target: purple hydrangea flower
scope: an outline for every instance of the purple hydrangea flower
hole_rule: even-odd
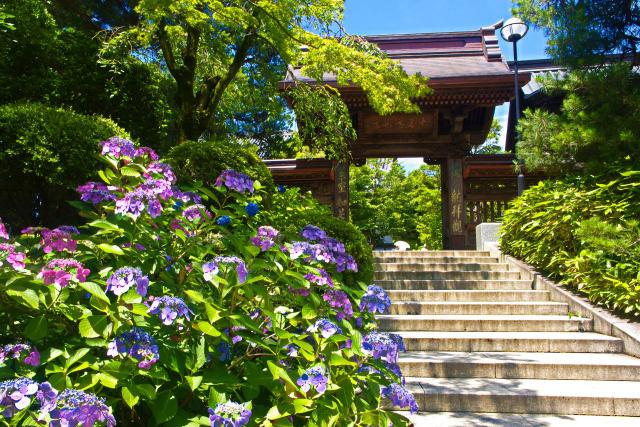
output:
[[[182,299],[175,297],[167,296],[163,296],[159,298],[152,299],[147,312],[151,314],[159,314],[160,319],[164,325],[171,325],[179,317],[184,317],[188,320],[190,320],[190,314],[194,314],[187,306]]]
[[[81,193],[80,199],[85,202],[90,202],[93,204],[97,204],[105,200],[109,200],[113,201],[117,200],[117,196],[111,192],[115,191],[120,189],[114,186],[107,186],[103,184],[95,182],[89,182],[85,184],[80,186],[75,190]]]
[[[220,187],[224,184],[227,188],[234,189],[240,193],[243,193],[245,189],[252,193],[254,192],[254,183],[252,179],[247,175],[238,172],[234,170],[224,170],[221,174],[217,179],[215,183],[216,187]]]
[[[288,351],[287,355],[291,357],[297,357],[299,348],[297,345],[293,344],[289,344],[285,346],[284,349],[288,350]]]
[[[309,291],[308,289],[304,288],[296,289],[290,286],[289,285],[289,290],[291,293],[295,295],[308,296],[310,292]]]
[[[252,202],[250,203],[249,203],[245,206],[245,210],[250,217],[257,215],[259,208],[257,204]]]
[[[350,300],[345,292],[335,289],[331,289],[326,291],[323,297],[324,300],[329,302],[330,306],[337,309],[336,312],[336,316],[339,320],[348,319],[353,316],[353,311]]]
[[[159,180],[167,182],[169,184],[174,184],[177,182],[177,178],[172,168],[167,164],[155,161],[157,162],[149,164],[146,168],[146,172],[142,175],[146,178],[150,179],[156,176],[160,177]],[[184,197],[184,194],[181,196]]]
[[[315,366],[308,369],[305,372],[302,376],[298,378],[297,383],[300,387],[302,392],[307,393],[310,389],[312,385],[319,394],[325,391],[327,387],[328,379],[324,366]]]
[[[25,377],[6,381],[0,383],[0,407],[7,407],[2,411],[2,416],[6,418],[10,418],[20,411],[30,406],[32,396],[36,394],[39,388],[37,383]]]
[[[217,220],[217,224],[221,226],[227,226],[230,222],[230,217],[228,216],[222,216]]]
[[[342,272],[346,269],[356,272],[358,271],[358,267],[356,261],[351,255],[347,254],[338,254],[335,259],[336,265],[336,269],[338,272]]]
[[[324,238],[326,239],[321,239],[320,243],[321,243],[327,247],[336,255],[345,253],[345,245],[336,239],[330,238]]]
[[[9,239],[9,235],[6,228],[5,224],[3,223],[1,217],[0,219],[0,237],[4,238],[5,239]]]
[[[211,213],[203,205],[199,204],[195,204],[185,208],[182,212],[182,216],[186,218],[189,222],[205,222],[211,220]]]
[[[45,284],[48,285],[55,283],[62,287],[66,287],[69,282],[73,278],[72,273],[75,272],[75,280],[80,283],[85,282],[90,270],[85,268],[81,263],[73,259],[54,259],[47,263],[42,269],[37,277],[43,278]]]
[[[110,291],[119,296],[125,293],[134,285],[136,285],[136,290],[142,297],[146,296],[149,283],[149,280],[147,276],[143,274],[141,270],[133,267],[124,267],[117,270],[111,275],[107,281],[107,291]]]
[[[10,344],[0,347],[0,363],[4,363],[8,357],[9,358],[19,360],[26,354],[26,356],[23,360],[23,363],[36,367],[40,364],[40,355],[36,347],[29,343],[23,343],[19,342],[15,344]]]
[[[325,239],[327,235],[325,231],[315,226],[311,225],[307,225],[302,228],[300,235],[310,241],[320,240]]]
[[[209,281],[213,281],[213,277],[219,273],[220,269],[220,264],[237,264],[236,271],[238,275],[238,279],[241,284],[245,281],[248,274],[244,261],[239,258],[235,256],[217,256],[214,260],[209,262],[202,265],[203,272],[203,276],[204,280]]]
[[[218,403],[214,409],[208,408],[210,424],[211,427],[239,427],[248,424],[252,414],[251,410],[248,409],[246,403],[241,404],[235,402],[230,401],[223,403]]]
[[[417,413],[419,409],[414,397],[406,388],[396,382],[392,382],[389,386],[382,387],[380,392],[382,397],[388,397],[391,401],[393,405],[402,408],[409,408],[411,414]]]
[[[108,344],[107,356],[116,357],[121,353],[134,358],[139,362],[138,367],[149,370],[152,364],[156,362],[159,358],[158,347],[155,338],[140,328],[134,328],[129,331],[120,334],[115,340]]]
[[[8,262],[14,269],[19,270],[24,268],[25,266],[26,255],[21,252],[16,252],[14,247],[10,244],[2,243],[0,246],[0,266],[2,266],[4,261]]]
[[[104,155],[112,156],[118,159],[123,156],[134,158],[136,150],[134,145],[132,141],[125,139],[117,137],[113,137],[105,141],[100,142],[99,145],[102,146],[102,150],[101,154]]]
[[[385,360],[388,363],[397,363],[398,353],[405,350],[404,345],[400,336],[393,334],[387,334],[374,331],[364,336],[362,343],[362,350],[363,354],[372,356],[375,359]]]
[[[314,324],[308,327],[306,331],[309,332],[320,332],[323,338],[328,338],[337,333],[342,335],[342,330],[336,325],[327,319],[326,318],[322,318],[317,320]]]
[[[66,250],[73,253],[77,247],[77,242],[72,239],[70,231],[75,230],[77,235],[77,230],[74,226],[70,229],[62,226],[54,229],[53,230],[43,229],[40,233],[42,237],[41,245],[45,253],[49,253],[54,250],[57,252],[62,252]]]
[[[147,155],[151,160],[156,161],[160,158],[158,156],[155,152],[155,151],[148,147],[142,147],[140,148],[135,150],[134,155],[135,158]]]
[[[257,231],[257,236],[250,239],[255,246],[260,248],[263,252],[276,245],[274,240],[279,233],[277,229],[269,226],[260,226]]]
[[[320,274],[320,276],[310,273],[307,274],[303,277],[308,280],[312,283],[316,283],[318,285],[326,285],[333,288],[333,281],[330,274],[320,267],[318,270]]]
[[[97,422],[102,422],[106,423],[107,427],[112,427],[116,425],[116,421],[103,398],[99,398],[93,394],[74,389],[66,389],[58,395],[55,407],[50,413],[52,420],[49,427],[61,427],[82,425],[83,426],[92,426]]]
[[[366,308],[368,312],[374,314],[377,312],[383,314],[388,312],[391,302],[388,295],[381,287],[374,285],[369,285],[366,292],[361,299],[360,307],[360,311],[364,312],[365,308]]]

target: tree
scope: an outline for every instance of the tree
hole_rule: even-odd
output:
[[[640,62],[638,47],[640,43],[640,2],[633,0],[518,0],[514,13],[535,26],[543,29],[549,39],[548,51],[553,56],[570,65],[583,65],[608,62],[607,54],[631,54],[636,65]]]
[[[500,134],[502,127],[498,120],[494,118],[491,125],[490,130],[485,141],[481,146],[473,147],[472,152],[474,154],[491,154],[502,153],[504,152],[503,148],[499,145],[499,140]]]
[[[304,74],[321,85],[326,73],[337,73],[340,84],[357,84],[368,93],[371,105],[382,114],[396,111],[415,112],[419,109],[409,99],[425,94],[428,90],[420,76],[409,76],[391,60],[386,58],[369,45],[346,37],[339,39],[331,36],[344,35],[340,30],[344,2],[337,0],[323,0],[317,1],[287,0],[283,1],[265,0],[241,1],[190,0],[182,2],[160,2],[153,0],[140,0],[134,10],[140,15],[139,24],[117,32],[111,40],[112,44],[134,43],[137,55],[151,51],[160,53],[149,57],[162,63],[177,83],[176,100],[178,107],[178,142],[198,139],[218,118],[224,96],[247,65],[259,60],[251,55],[257,46],[269,46],[285,63],[300,65]],[[342,116],[331,119],[350,127]]]
[[[426,244],[430,250],[437,250],[442,249],[443,238],[442,235],[442,212],[441,189],[440,167],[431,165],[424,164],[418,169],[411,172],[408,177],[412,188],[411,198],[415,213],[416,228],[420,245]]]
[[[640,78],[627,63],[622,63],[599,70],[577,71],[557,80],[549,77],[545,82],[546,91],[563,91],[565,97],[559,114],[540,110],[526,111],[520,123],[522,138],[517,147],[518,156],[523,159],[530,170],[541,170],[554,175],[563,175],[581,173],[607,174],[620,169],[627,170],[640,168]]]

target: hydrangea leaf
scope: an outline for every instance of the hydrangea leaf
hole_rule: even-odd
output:
[[[103,251],[110,254],[122,255],[126,254],[124,252],[119,246],[110,244],[102,243],[98,245],[98,249],[99,248]]]
[[[93,296],[109,304],[110,300],[103,290],[103,287],[93,282],[82,282],[78,285],[85,290]]]

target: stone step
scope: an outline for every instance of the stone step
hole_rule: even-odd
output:
[[[474,352],[478,351],[499,352],[518,352],[587,353],[619,353],[623,351],[623,343],[620,339],[600,334],[588,332],[481,332],[399,331],[395,332],[404,339],[406,350],[411,351],[463,351]]]
[[[636,427],[640,425],[640,417],[598,416],[559,414],[555,415],[543,414],[484,413],[470,412],[421,412],[417,414],[410,414],[405,411],[397,411],[411,421],[414,427],[436,426],[441,427],[469,427],[492,426],[541,427],[547,426],[560,427],[575,426],[590,427],[596,426],[607,427]]]
[[[515,271],[375,271],[374,280],[520,280],[520,273]]]
[[[387,271],[385,272],[413,272],[436,271],[461,271],[465,272],[470,271],[482,272],[486,271],[497,272],[505,272],[509,271],[508,265],[499,263],[415,263],[411,263],[402,262],[398,263],[376,263],[373,269],[377,272]]]
[[[533,290],[432,290],[417,290],[413,291],[403,290],[389,290],[387,292],[392,302],[435,302],[439,301],[482,302],[513,302],[536,301],[549,301],[550,295],[549,291]]]
[[[390,308],[390,314],[412,314],[416,315],[425,314],[448,314],[481,315],[485,314],[504,315],[527,315],[531,314],[540,315],[560,315],[568,313],[568,304],[564,303],[548,301],[549,302],[503,302],[499,303],[493,302],[452,302],[401,302],[392,304]]]
[[[532,379],[455,378],[451,379],[443,378],[424,379],[408,377],[406,388],[413,393],[420,409],[425,411],[466,412],[498,412],[540,414],[613,415],[620,416],[640,416],[640,383],[631,381],[542,380]]]
[[[433,263],[498,263],[499,261],[497,257],[483,256],[467,256],[463,257],[443,256],[415,257],[390,256],[386,257],[373,258],[379,263],[398,263],[403,262],[420,263],[424,262]]]
[[[373,251],[373,260],[391,257],[414,258],[445,257],[490,257],[490,251],[477,251],[455,250],[444,250],[440,251]]]
[[[408,377],[463,378],[496,378],[513,379],[518,378],[541,379],[559,379],[625,381],[640,381],[640,359],[623,354],[609,353],[574,353],[488,352],[479,353],[471,352],[400,352],[398,363],[403,374]]]
[[[373,283],[379,286],[386,290],[532,290],[532,280],[435,280],[378,280]]]
[[[409,331],[413,330],[428,331],[439,331],[498,332],[525,332],[529,331],[542,332],[579,332],[592,331],[592,319],[565,316],[537,315],[380,315],[376,317],[380,329],[387,331]]]

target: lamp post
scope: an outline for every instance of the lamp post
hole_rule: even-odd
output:
[[[519,95],[518,72],[517,42],[524,37],[528,30],[528,26],[518,18],[512,17],[506,21],[500,32],[502,37],[505,41],[513,43],[514,61],[514,72],[515,106],[516,116],[515,125],[516,145],[519,139],[517,127],[520,117],[520,102]],[[524,177],[522,170],[522,166],[519,159],[517,159],[519,173],[517,179],[518,197],[522,194],[525,186]]]

